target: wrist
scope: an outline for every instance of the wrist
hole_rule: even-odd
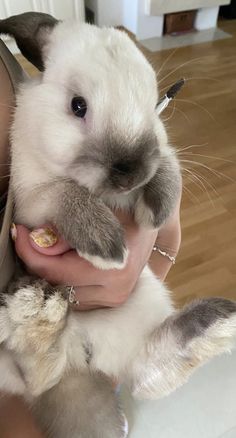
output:
[[[159,252],[155,251],[152,255],[149,262],[150,267],[155,274],[161,281],[165,281],[166,278],[173,264],[167,257],[163,257]]]
[[[170,254],[170,253],[156,245],[154,245],[153,249],[154,253],[156,251],[161,255],[164,257],[165,257],[173,264],[177,263],[176,262],[176,258],[175,256]]]

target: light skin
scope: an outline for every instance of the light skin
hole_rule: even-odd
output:
[[[78,256],[76,252],[70,249],[65,241],[59,237],[57,243],[50,247],[46,248],[40,247],[31,239],[30,231],[20,224],[17,227],[16,251],[31,272],[46,279],[51,283],[56,284],[74,285],[76,293],[76,299],[79,300],[80,304],[77,310],[88,310],[101,307],[116,307],[125,302],[134,288],[136,282],[144,266],[149,259],[155,242],[163,249],[174,256],[177,254],[180,242],[179,205],[178,205],[174,214],[171,218],[159,232],[139,227],[134,222],[130,215],[119,212],[117,215],[125,230],[127,246],[129,250],[129,257],[125,268],[121,270],[113,270],[103,271],[95,268],[85,260]],[[156,252],[158,271],[156,274],[161,280],[164,280],[171,266],[170,260]]]

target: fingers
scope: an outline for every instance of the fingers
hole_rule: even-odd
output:
[[[117,299],[117,295],[115,292],[113,295],[107,290],[106,286],[94,286],[90,286],[74,287],[74,293],[75,291],[74,298],[75,303],[73,306],[74,310],[87,310],[105,307],[114,307],[118,306]]]
[[[76,251],[69,249],[69,245],[61,238],[57,237],[52,246],[44,247],[38,245],[42,240],[41,230],[32,236],[27,228],[21,225],[17,225],[16,229],[17,233],[17,237],[15,242],[17,254],[23,261],[30,272],[42,278],[44,278],[52,284],[70,285],[75,287],[76,298],[80,303],[78,310],[101,307],[116,307],[121,305],[125,302],[132,291],[143,268],[148,260],[157,235],[157,231],[146,230],[137,226],[131,221],[126,223],[126,241],[129,251],[129,255],[127,263],[124,269],[103,271],[94,267],[88,262],[79,256]]]
[[[105,307],[119,307],[126,302],[133,288],[131,288],[127,280],[123,282],[123,289],[117,289],[114,284],[112,293],[111,290],[111,286],[109,283],[103,286],[92,286],[74,287],[74,298],[77,303],[74,307],[75,310],[84,310]]]
[[[58,241],[55,247],[47,248],[40,248],[31,239],[29,230],[22,225],[16,225],[17,237],[15,240],[15,247],[18,255],[26,265],[29,271],[48,281],[53,284],[78,285],[82,286],[90,284],[103,284],[104,279],[106,282],[106,275],[112,275],[94,268],[90,263],[83,259],[73,250],[61,253],[61,249],[65,250],[64,241]],[[56,255],[52,254],[54,250]]]
[[[44,253],[39,252],[31,238],[29,230],[25,227],[21,225],[17,225],[17,238],[15,242],[15,246],[19,257],[24,261],[31,273],[33,273],[53,284],[75,285],[75,300],[79,302],[79,306],[73,306],[75,310],[89,310],[104,307],[116,307],[121,305],[127,298],[131,290],[129,283],[130,276],[129,271],[129,267],[122,272],[118,270],[116,271],[104,271],[94,268],[91,264],[79,257],[76,252],[71,250],[65,253],[53,256],[45,254],[48,249],[44,249]]]

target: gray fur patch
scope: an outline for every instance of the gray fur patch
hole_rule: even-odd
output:
[[[153,223],[149,225],[151,225],[155,228],[160,227],[167,219],[170,215],[174,208],[180,194],[181,186],[181,176],[179,167],[176,161],[172,155],[171,157],[166,157],[160,161],[161,163],[155,175],[148,184],[144,187],[143,194],[143,201],[149,208],[153,213]]]
[[[72,247],[77,249],[82,253],[100,257],[104,259],[115,260],[122,263],[124,259],[125,247],[123,230],[119,222],[108,207],[99,199],[89,193],[87,189],[80,187],[72,181],[64,182],[62,193],[59,197],[59,204],[58,209],[54,217],[54,222],[59,231],[71,245]]]
[[[85,340],[87,341],[84,341],[83,346],[85,354],[86,359],[85,359],[87,364],[89,365],[91,361],[93,354],[92,344],[89,340]]]
[[[98,373],[94,373],[84,372],[80,373],[76,372],[70,372],[70,374],[65,375],[59,383],[41,396],[34,408],[34,413],[42,429],[47,437],[50,430],[50,437],[55,438],[120,438],[124,437],[124,418],[119,406],[118,400],[115,394],[110,381],[105,375]],[[38,412],[41,412],[38,419]],[[52,422],[52,418],[56,420]]]
[[[159,154],[160,155],[157,138],[153,133],[148,131],[137,137],[129,137],[127,136],[123,138],[119,135],[114,133],[106,132],[101,140],[95,139],[86,144],[83,150],[76,160],[73,166],[83,167],[90,165],[104,168],[106,176],[103,181],[102,186],[98,187],[98,192],[105,190],[112,191],[124,187],[129,191],[139,185],[145,184],[153,176],[153,167],[156,161],[156,169],[158,165]]]
[[[178,315],[173,322],[173,329],[181,339],[181,343],[185,344],[190,341],[195,337],[202,336],[207,329],[218,321],[227,319],[234,313],[236,313],[236,302],[221,298],[209,298],[198,301],[194,301],[185,307]]]

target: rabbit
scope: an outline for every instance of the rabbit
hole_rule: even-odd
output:
[[[123,31],[74,22],[62,22],[46,14],[29,12],[0,21],[0,33],[13,35],[21,51],[42,73],[36,78],[20,84],[11,132],[11,187],[15,205],[14,220],[33,228],[50,221],[81,256],[100,269],[121,269],[126,265],[128,255],[122,228],[112,211],[117,208],[131,212],[139,225],[159,229],[170,216],[180,195],[181,185],[181,171],[174,149],[169,145],[165,128],[156,111],[158,92],[156,77],[153,69],[142,53]],[[126,383],[136,398],[156,399],[169,394],[186,381],[195,369],[217,354],[230,350],[234,345],[236,330],[236,302],[224,299],[212,298],[193,301],[181,310],[175,310],[168,288],[145,266],[133,292],[126,302],[118,308],[78,312],[72,311],[68,301],[68,288],[64,286],[52,286],[45,280],[24,274],[11,281],[6,291],[2,294],[0,312],[0,390],[20,395],[25,399],[46,436],[56,438],[119,438],[127,436],[127,425],[111,383],[111,378]]]

